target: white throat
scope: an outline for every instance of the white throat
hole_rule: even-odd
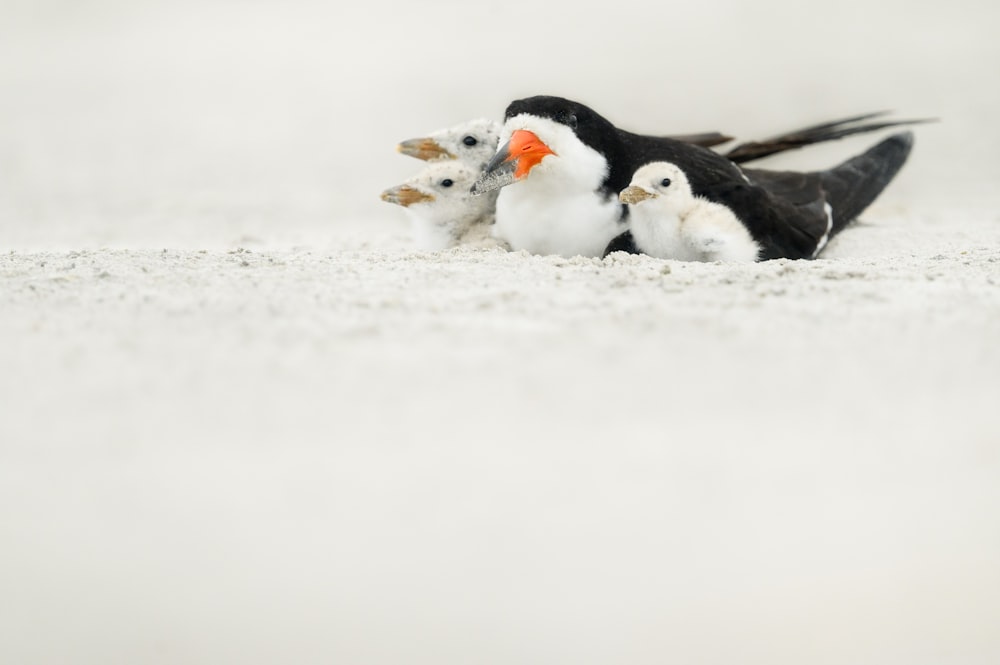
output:
[[[514,130],[523,129],[531,131],[555,153],[546,157],[534,167],[525,179],[507,186],[499,193],[494,235],[508,242],[514,250],[526,250],[535,254],[556,254],[564,256],[601,256],[608,243],[626,228],[621,222],[621,205],[615,196],[608,196],[599,190],[608,172],[608,163],[602,155],[582,142],[570,128],[548,119],[519,114],[505,124],[500,143],[505,144]]]

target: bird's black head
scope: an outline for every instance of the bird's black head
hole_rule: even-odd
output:
[[[509,104],[505,113],[505,122],[523,116],[533,117],[567,127],[580,143],[601,155],[607,165],[603,176],[606,182],[612,169],[610,165],[614,162],[622,149],[618,132],[612,124],[585,105],[564,98],[552,96],[535,96],[514,101]],[[526,178],[533,168],[551,154],[563,159],[575,153],[573,147],[551,142],[556,136],[540,136],[530,130],[531,124],[530,119],[521,126],[515,126],[507,143],[501,146],[488,165],[473,191],[479,193],[496,189]],[[566,132],[559,132],[563,141],[567,139]]]
[[[510,102],[505,113],[505,120],[523,114],[528,114],[549,119],[569,127],[574,131],[581,141],[603,154],[607,154],[615,138],[615,128],[611,123],[590,108],[578,102],[555,96],[536,96]]]

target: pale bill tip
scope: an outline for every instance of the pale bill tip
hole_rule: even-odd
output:
[[[479,195],[499,189],[515,182],[514,172],[516,167],[513,163],[502,163],[492,170],[483,173],[470,190],[473,195]]]

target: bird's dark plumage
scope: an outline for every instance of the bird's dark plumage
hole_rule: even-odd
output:
[[[600,189],[608,196],[615,195],[629,185],[632,175],[640,166],[657,161],[673,162],[686,173],[694,194],[729,207],[744,224],[761,247],[761,259],[782,258],[813,258],[829,238],[864,210],[888,184],[904,163],[912,145],[912,133],[903,133],[892,136],[865,152],[832,169],[808,173],[740,169],[732,160],[708,149],[667,138],[639,135],[619,129],[585,105],[558,97],[538,96],[512,102],[507,108],[506,118],[527,114],[551,119],[572,128],[579,139],[607,159],[608,171]],[[631,239],[616,238],[609,247],[610,251],[628,250]]]

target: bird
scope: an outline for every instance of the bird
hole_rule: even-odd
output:
[[[556,96],[536,96],[513,101],[508,106],[497,152],[473,187],[474,194],[501,190],[497,199],[494,235],[507,241],[513,249],[539,254],[602,256],[614,250],[636,251],[628,231],[628,207],[620,202],[617,194],[627,186],[638,168],[653,161],[674,163],[685,172],[695,195],[726,206],[742,221],[760,247],[760,260],[815,258],[832,237],[860,214],[893,179],[907,159],[913,144],[913,132],[895,133],[859,155],[827,170],[805,173],[741,168],[737,163],[709,149],[661,137],[641,135],[622,130],[584,104]]]
[[[460,245],[487,246],[503,246],[503,242],[489,236],[494,219],[496,193],[478,197],[471,195],[470,190],[480,172],[461,161],[430,162],[423,170],[403,183],[383,191],[381,200],[404,207],[412,221],[415,245],[421,250],[436,251]]]
[[[405,140],[397,144],[397,152],[426,161],[458,160],[477,169],[483,169],[496,152],[501,127],[501,123],[491,120],[481,118],[461,123],[451,127],[432,132],[424,137]]]
[[[635,172],[629,186],[620,192],[618,200],[630,206],[630,224],[633,241],[640,252],[657,258],[690,261],[755,262],[761,249],[742,222],[729,208],[694,195],[686,175],[677,165],[667,162],[652,162],[641,167]]]

